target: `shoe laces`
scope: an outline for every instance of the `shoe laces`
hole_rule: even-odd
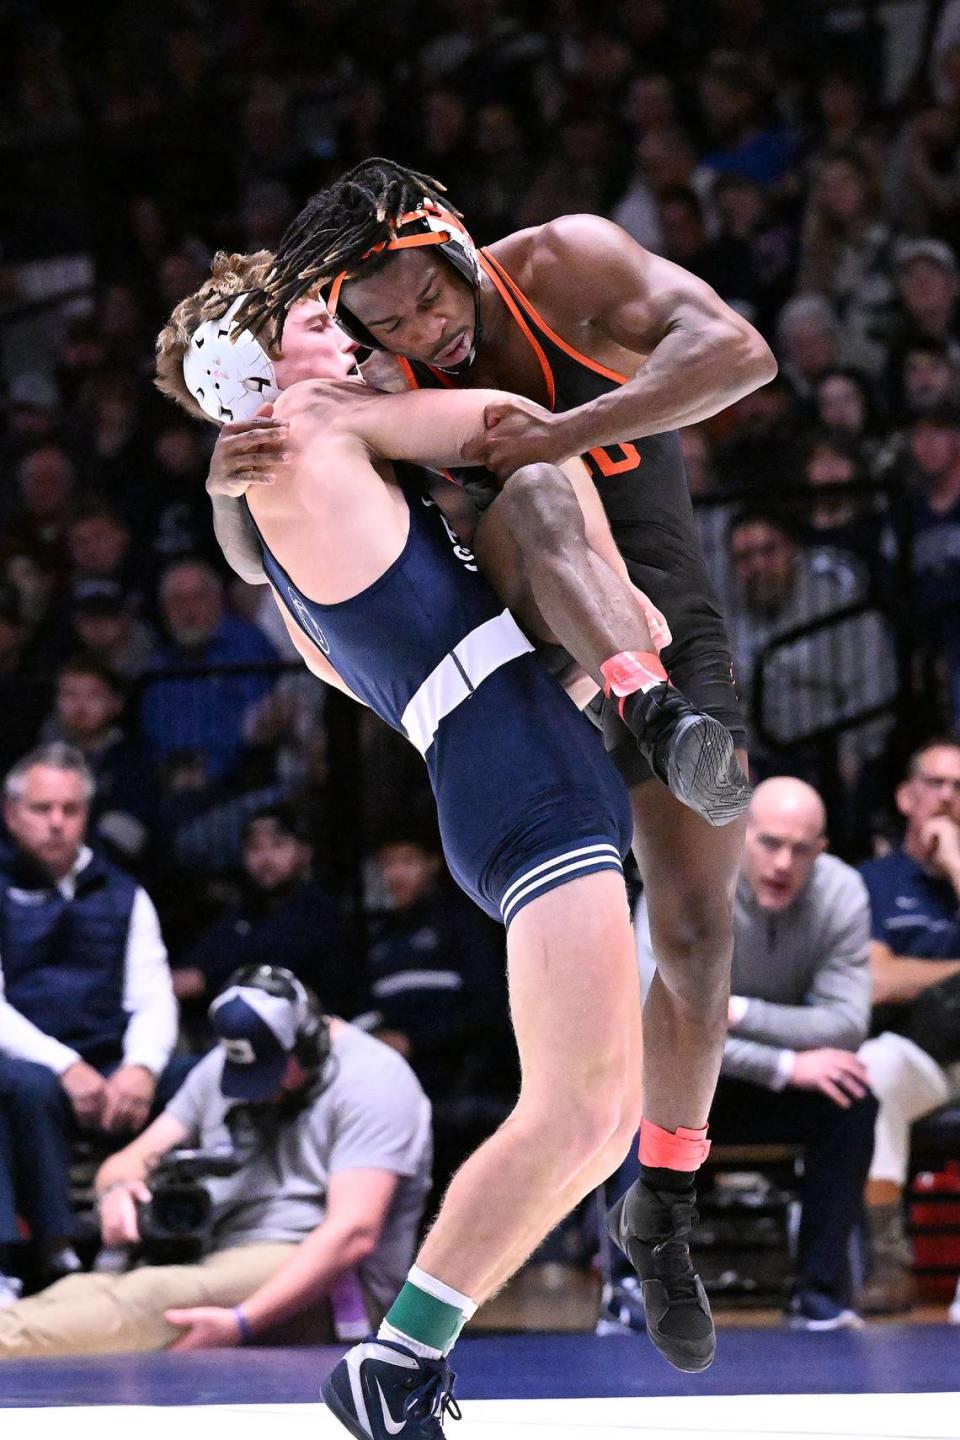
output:
[[[404,1410],[405,1418],[422,1421],[433,1417],[441,1428],[447,1414],[454,1420],[462,1420],[462,1412],[452,1392],[455,1374],[445,1367],[437,1370],[413,1390],[406,1400]]]
[[[699,1295],[690,1255],[688,1238],[699,1218],[694,1202],[685,1200],[664,1201],[662,1238],[651,1237],[651,1252],[656,1278],[662,1282],[672,1300],[692,1300],[699,1304]]]
[[[644,725],[643,744],[660,759],[660,748],[671,738],[680,715],[688,713],[691,709],[690,704],[679,690],[667,684],[663,684],[635,699],[642,713]]]

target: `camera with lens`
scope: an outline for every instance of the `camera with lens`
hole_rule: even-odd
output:
[[[205,1151],[185,1148],[174,1149],[159,1158],[149,1177],[151,1200],[138,1207],[138,1224],[140,1237],[139,1258],[153,1265],[195,1263],[202,1258],[212,1229],[213,1199],[203,1179],[234,1175],[243,1163],[233,1148]]]

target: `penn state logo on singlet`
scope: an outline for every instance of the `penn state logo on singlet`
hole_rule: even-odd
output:
[[[288,585],[286,589],[289,601],[303,627],[325,655],[330,655],[330,646],[323,631],[297,592],[292,586]]]
[[[447,519],[442,510],[431,497],[420,495],[421,503],[426,507],[435,508],[453,548],[453,552],[456,558],[463,564],[465,569],[475,573],[478,571],[478,565],[474,554],[462,541]]]

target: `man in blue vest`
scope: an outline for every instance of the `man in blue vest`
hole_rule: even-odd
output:
[[[0,859],[0,1247],[17,1242],[16,1213],[24,1214],[51,1274],[80,1267],[69,1245],[75,1229],[69,1199],[69,1139],[77,1128],[115,1133],[140,1131],[154,1107],[172,1094],[190,1063],[170,1060],[177,1032],[177,1010],[156,910],[143,888],[84,844],[94,780],[80,752],[59,742],[32,751],[11,768],[4,784],[4,816],[12,844]],[[0,1278],[6,1260],[0,1249]]]

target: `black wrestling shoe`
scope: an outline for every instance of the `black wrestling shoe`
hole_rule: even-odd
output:
[[[676,1369],[693,1373],[704,1371],[713,1361],[716,1349],[716,1336],[708,1298],[690,1260],[688,1237],[698,1218],[691,1190],[689,1198],[653,1188],[638,1179],[608,1212],[608,1233],[633,1266],[641,1282],[647,1332],[656,1348]]]
[[[752,791],[737,759],[732,735],[720,722],[695,707],[679,690],[663,681],[645,692],[639,690],[625,697],[608,696],[604,704],[604,735],[611,735],[611,718],[617,715],[636,740],[639,749],[655,776],[662,781],[677,799],[716,828],[728,824],[747,809]]]

